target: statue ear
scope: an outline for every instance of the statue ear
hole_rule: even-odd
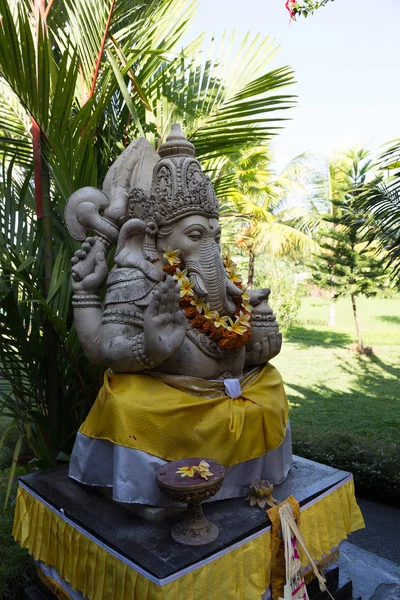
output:
[[[139,219],[131,219],[122,226],[119,234],[116,251],[114,258],[115,264],[121,267],[137,268],[154,281],[161,281],[165,278],[162,270],[154,265],[146,258],[144,250],[146,232],[147,224],[143,221]]]
[[[109,205],[104,211],[104,217],[113,221],[120,227],[129,219],[128,211],[129,197],[129,192],[134,189],[139,188],[145,195],[149,195],[152,183],[153,171],[160,157],[148,140],[142,137],[133,141],[122,153],[111,166],[104,180],[103,187],[103,191],[109,199]]]

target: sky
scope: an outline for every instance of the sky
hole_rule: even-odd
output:
[[[357,144],[377,152],[381,145],[400,136],[400,52],[400,0],[335,0],[317,11],[313,16],[289,23],[289,16],[284,6],[286,0],[198,0],[198,8],[187,37],[191,39],[203,32],[221,34],[235,30],[238,41],[248,32],[270,35],[280,47],[279,52],[267,66],[267,70],[289,64],[295,72],[296,84],[287,89],[298,96],[296,108],[289,110],[291,119],[285,124],[286,129],[275,138],[273,144],[277,168],[282,168],[290,159],[306,151],[331,157],[335,151],[346,150]]]

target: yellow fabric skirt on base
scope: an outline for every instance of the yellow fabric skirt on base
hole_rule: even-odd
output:
[[[280,446],[285,436],[288,417],[288,405],[281,377],[276,369],[270,364],[240,379],[242,392],[240,397],[233,399],[222,393],[218,394],[210,381],[198,380],[211,389],[203,389],[201,396],[167,384],[158,378],[142,374],[113,374],[105,373],[103,386],[86,420],[80,429],[81,433],[92,438],[107,440],[119,445],[143,451],[167,461],[189,458],[203,457],[216,460],[226,467],[259,457]]]
[[[114,550],[98,540],[64,516],[61,512],[46,503],[20,483],[16,504],[13,536],[37,560],[53,566],[64,580],[90,600],[205,600],[236,600],[241,597],[250,600],[258,600],[270,585],[271,569],[270,526],[222,551],[165,580],[158,581]],[[355,499],[353,481],[350,476],[323,495],[301,509],[301,531],[313,559],[317,561],[330,552],[353,531],[365,526]],[[308,563],[303,556],[303,566]]]

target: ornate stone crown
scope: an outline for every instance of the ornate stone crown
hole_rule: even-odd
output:
[[[218,202],[210,180],[202,171],[199,163],[194,157],[195,151],[194,147],[183,134],[179,124],[173,124],[171,132],[167,138],[165,143],[160,146],[159,153],[160,159],[154,167],[150,196],[139,189],[132,189],[130,193],[128,211],[130,216],[141,218],[147,221],[154,220],[158,226],[168,225],[186,216],[194,214],[217,218],[219,217]]]

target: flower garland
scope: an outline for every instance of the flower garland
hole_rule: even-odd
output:
[[[232,297],[236,307],[234,317],[222,316],[216,311],[211,310],[210,305],[202,298],[197,296],[193,289],[195,283],[190,281],[187,275],[187,269],[181,270],[180,250],[173,250],[169,247],[163,257],[168,261],[162,269],[174,278],[180,286],[180,305],[185,312],[187,318],[193,327],[210,337],[214,341],[224,350],[240,348],[247,344],[251,333],[252,308],[249,302],[250,298],[243,288],[242,280],[237,272],[236,265],[230,258],[224,258],[224,265],[227,276],[238,288],[243,290],[243,294]]]

